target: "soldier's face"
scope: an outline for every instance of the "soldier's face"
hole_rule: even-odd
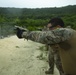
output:
[[[50,22],[47,26],[47,28],[50,28],[52,25]]]
[[[54,28],[50,22],[47,26],[47,28],[49,28],[51,30],[55,29],[55,26]]]
[[[59,26],[61,25],[54,26],[50,23],[47,25],[47,28],[51,29],[49,30],[53,30],[61,27]]]

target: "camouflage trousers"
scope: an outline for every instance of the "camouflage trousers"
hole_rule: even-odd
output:
[[[48,54],[49,67],[51,67],[49,69],[53,74],[54,70],[54,64],[56,64],[56,66],[59,71],[60,75],[65,75],[63,69],[62,70],[62,65],[59,54],[58,52],[54,53],[52,49],[49,49],[48,52],[49,56]]]

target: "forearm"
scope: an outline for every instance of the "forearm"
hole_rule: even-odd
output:
[[[46,43],[46,35],[45,37],[46,33],[47,32],[37,31],[33,31],[31,32],[24,32],[22,35],[22,37],[28,40],[30,40],[44,44]]]

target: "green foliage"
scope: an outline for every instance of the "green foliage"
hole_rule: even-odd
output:
[[[26,27],[30,30],[36,30],[38,28],[43,28],[44,25],[47,25],[48,22],[51,18],[56,17],[61,17],[65,23],[65,27],[69,25],[73,28],[76,29],[76,5],[69,5],[69,6],[57,8],[56,7],[52,8],[39,8],[41,9],[38,8],[34,9],[20,8],[4,8],[0,7],[0,23],[9,22],[7,23],[11,22],[15,23],[17,25],[21,26]],[[12,25],[11,23],[10,25]]]
[[[67,26],[70,26],[74,29],[76,29],[76,15],[70,14],[72,15],[68,14],[70,15],[65,15],[63,18],[65,24],[65,28]]]

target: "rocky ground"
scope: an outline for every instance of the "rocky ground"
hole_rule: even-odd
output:
[[[45,72],[48,68],[47,56],[46,58],[44,53],[46,52],[39,50],[42,49],[42,46],[45,46],[39,43],[34,42],[25,40],[24,42],[24,39],[19,39],[15,36],[12,36],[7,38],[1,39],[0,40],[0,75],[46,75]],[[58,71],[55,67],[55,74],[53,75],[59,75]]]

